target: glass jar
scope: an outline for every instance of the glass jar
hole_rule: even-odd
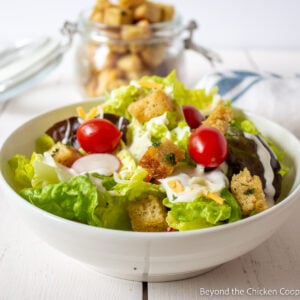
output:
[[[195,21],[189,24],[193,26],[184,27],[181,20],[180,16],[175,16],[172,21],[152,24],[142,24],[113,26],[101,23],[94,22],[89,19],[91,11],[85,11],[80,14],[77,26],[77,31],[80,35],[80,39],[77,46],[76,57],[76,66],[79,83],[83,90],[86,97],[91,98],[101,96],[120,86],[127,84],[132,80],[137,80],[146,75],[152,75],[165,76],[175,69],[178,77],[181,80],[184,73],[184,49],[192,46],[192,31],[197,27]],[[188,38],[184,38],[184,34],[188,30]]]
[[[165,76],[175,69],[180,80],[184,83],[184,49],[192,49],[203,55],[211,62],[220,62],[219,56],[210,50],[196,44],[192,40],[193,32],[197,27],[196,21],[192,21],[184,27],[179,16],[175,16],[172,20],[159,23],[142,23],[148,20],[140,21],[133,25],[112,26],[90,20],[91,10],[81,13],[77,23],[66,21],[61,28],[62,35],[59,39],[50,37],[43,37],[39,39],[20,43],[3,50],[2,60],[7,68],[10,68],[10,63],[15,63],[24,58],[22,53],[36,58],[25,63],[20,63],[19,67],[6,74],[0,83],[0,101],[8,99],[20,93],[37,82],[55,68],[73,45],[74,37],[79,34],[80,41],[77,47],[75,65],[80,86],[84,93],[84,98],[93,98],[98,97],[124,84],[128,84],[132,80],[137,80],[146,75],[152,75]],[[164,19],[171,19],[170,15],[164,10]],[[130,0],[121,0],[126,4]],[[126,17],[120,12],[119,17]],[[99,4],[102,1],[107,2],[107,0],[98,0]],[[133,0],[139,2],[144,0]]]

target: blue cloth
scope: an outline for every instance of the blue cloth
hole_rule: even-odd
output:
[[[235,106],[251,112],[257,113],[278,123],[290,130],[300,139],[300,74],[295,74],[295,76],[283,76],[279,74],[269,73],[261,73],[244,70],[230,70],[232,71],[217,72],[205,75],[195,86],[199,88],[204,88],[209,91],[213,86],[218,86],[220,96],[224,99],[230,99]]]

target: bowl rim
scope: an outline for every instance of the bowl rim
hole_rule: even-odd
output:
[[[63,224],[67,226],[74,226],[80,228],[80,230],[89,231],[93,233],[98,233],[112,235],[119,235],[121,232],[124,237],[125,233],[128,237],[143,238],[172,238],[185,237],[197,235],[205,235],[210,233],[233,229],[239,226],[243,226],[249,223],[255,222],[265,217],[266,216],[274,213],[286,206],[290,205],[292,201],[296,201],[295,194],[299,193],[300,189],[300,181],[293,191],[290,191],[286,197],[271,207],[260,213],[238,221],[205,228],[184,231],[164,232],[139,232],[114,229],[99,227],[86,224],[67,219],[53,214],[42,209],[30,203],[20,196],[7,182],[3,174],[2,169],[5,162],[3,160],[3,150],[9,141],[22,127],[34,122],[36,120],[61,110],[66,110],[80,106],[87,106],[96,103],[99,105],[99,101],[104,101],[104,98],[100,98],[96,100],[80,101],[58,107],[41,113],[24,122],[11,132],[9,134],[5,139],[0,150],[0,181],[11,196],[17,196],[16,201],[30,209],[36,214],[40,214],[47,218]],[[264,122],[266,122],[282,130],[299,144],[300,149],[300,141],[292,132],[275,122],[260,115],[233,106],[234,110],[239,111],[250,117],[257,118]],[[5,198],[9,198],[7,193],[5,193]]]

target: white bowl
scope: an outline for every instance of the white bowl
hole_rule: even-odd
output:
[[[146,281],[166,281],[182,279],[197,275],[240,256],[251,250],[266,240],[288,219],[289,215],[298,204],[300,176],[300,141],[286,130],[278,125],[263,118],[250,114],[246,114],[249,119],[253,120],[259,129],[285,151],[286,157],[285,163],[290,167],[290,172],[283,180],[283,200],[279,203],[265,211],[249,218],[233,223],[205,229],[182,232],[149,233],[133,232],[105,229],[82,224],[67,220],[48,213],[34,206],[19,196],[12,188],[7,167],[7,160],[13,155],[17,153],[29,154],[33,151],[35,139],[56,122],[75,114],[75,109],[79,104],[77,103],[51,111],[37,117],[26,123],[13,132],[3,145],[0,155],[1,169],[1,185],[5,187],[7,201],[33,231],[49,244],[68,255],[80,261],[105,274],[129,280]],[[92,102],[79,103],[87,110],[96,104]]]

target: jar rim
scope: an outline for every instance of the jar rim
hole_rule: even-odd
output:
[[[93,31],[98,33],[96,34],[102,35],[111,41],[118,42],[130,42],[128,41],[124,41],[120,38],[114,38],[106,36],[108,32],[112,32],[120,30],[125,27],[131,26],[135,26],[135,24],[110,25],[103,23],[92,21],[88,18],[91,15],[92,9],[85,9],[80,12],[78,19],[78,30],[81,35],[85,35],[88,32]],[[172,38],[182,33],[185,29],[182,23],[181,15],[177,13],[172,20],[164,22],[154,23],[147,25],[150,29],[157,33],[159,33],[157,37],[151,38],[152,42],[156,39],[163,39]],[[145,43],[145,40],[139,39],[141,40],[134,40],[134,42],[141,42]]]

